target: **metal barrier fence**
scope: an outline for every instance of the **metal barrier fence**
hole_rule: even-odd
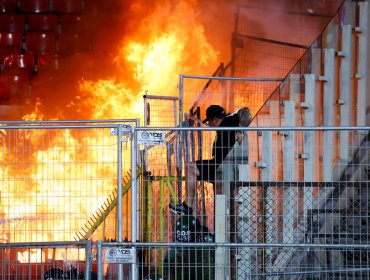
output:
[[[82,241],[80,242],[57,242],[15,243],[0,244],[0,280],[11,279],[96,279],[96,265],[92,259],[92,248],[91,241]]]
[[[182,176],[175,176],[160,170],[171,170],[171,160],[156,160],[167,157],[173,148],[163,139],[161,152],[155,147],[148,150],[149,158],[153,159],[141,183],[144,189],[141,193],[151,194],[141,199],[142,204],[138,213],[142,222],[138,228],[142,242],[126,244],[129,248],[133,246],[140,255],[137,263],[139,278],[151,274],[160,275],[166,279],[261,279],[366,279],[370,274],[368,259],[369,249],[369,191],[368,187],[369,149],[368,136],[369,128],[365,127],[310,127],[279,127],[275,128],[238,128],[248,135],[249,145],[235,144],[231,152],[218,170],[216,181],[212,184],[197,180],[197,196],[192,215],[175,215],[170,212],[168,205],[174,198],[185,199],[188,176],[186,169],[191,160],[184,151],[192,146],[193,133],[201,133],[205,140],[202,150],[202,158],[209,158],[213,135],[212,130],[227,131],[231,128],[135,128],[134,139],[143,132],[153,132],[174,135],[184,139]],[[327,133],[337,134],[347,130],[351,140],[346,146],[334,145],[324,141]],[[346,162],[325,159],[322,153],[329,149],[334,155],[341,149],[347,149],[350,159]],[[195,154],[192,160],[200,159],[200,154]],[[326,174],[332,169],[330,180]]]
[[[74,245],[87,243],[63,243],[65,251],[54,249],[55,242],[72,237],[87,217],[96,216],[94,208],[76,211],[72,206],[87,201],[84,207],[100,207],[112,191],[101,184],[90,195],[83,183],[85,177],[70,173],[46,181],[48,189],[42,188],[41,174],[53,175],[49,170],[65,170],[80,165],[95,172],[95,177],[86,176],[91,185],[103,181],[118,185],[116,205],[121,205],[114,218],[100,211],[102,223],[95,229],[97,221],[88,223],[96,232],[88,237],[97,244],[83,254],[97,262],[91,269],[98,279],[142,279],[149,275],[166,279],[296,279],[367,279],[369,275],[369,176],[370,144],[368,143],[369,127],[315,127],[239,128],[248,138],[233,145],[231,152],[218,169],[214,184],[198,180],[192,215],[176,215],[169,210],[169,203],[183,201],[189,192],[188,169],[193,160],[209,158],[214,130],[230,133],[230,128],[167,128],[131,127],[125,130],[123,124],[49,125],[5,126],[2,132],[4,168],[10,177],[3,177],[1,208],[3,241],[1,263],[2,279],[42,279],[49,268],[59,268],[73,280],[76,274],[70,265],[74,260],[85,261],[84,257],[74,257]],[[40,164],[44,173],[37,173],[39,185],[31,196],[29,188],[16,192],[7,185],[17,180],[11,163],[23,166],[37,156],[31,157],[31,139],[39,144],[37,151],[44,155]],[[337,134],[346,130],[352,140],[345,146],[324,142],[326,132]],[[331,150],[334,155],[341,149],[348,149],[349,161],[325,161],[320,151]],[[78,181],[79,195],[70,195],[65,188],[52,191],[48,188],[60,188],[64,182]],[[9,218],[28,214],[31,218],[30,208],[38,206],[44,211],[35,213],[36,224],[33,219],[16,221]],[[18,139],[23,145],[15,145],[14,152],[27,148],[30,155],[5,152]],[[199,151],[195,133],[200,135],[204,144],[199,153],[184,152],[194,148]],[[126,166],[132,173],[124,184],[119,178]],[[98,158],[71,156],[72,152],[91,153]],[[99,171],[104,166],[110,175],[107,180],[101,179]],[[22,170],[19,176],[30,183],[34,177],[25,175],[27,170]],[[120,200],[126,187],[135,195]],[[14,242],[21,238],[28,238],[38,243]],[[64,204],[61,211],[56,206],[59,199]],[[119,158],[127,152],[130,156],[127,161]],[[330,181],[325,175],[328,170],[333,170]],[[41,202],[53,198],[52,206]],[[183,155],[174,160],[174,151]],[[51,148],[53,157],[45,157]],[[25,207],[23,212],[17,211],[15,207]],[[147,157],[141,155],[146,147]],[[18,161],[10,161],[16,154]],[[83,264],[78,262],[80,274]],[[130,151],[118,147],[128,146]],[[65,143],[73,143],[73,149]],[[75,227],[69,227],[72,220]]]
[[[112,120],[110,121],[76,121],[4,122],[1,127],[0,134],[1,179],[2,183],[0,208],[1,224],[0,232],[3,242],[45,242],[96,239],[109,239],[118,240],[119,232],[124,237],[130,238],[131,234],[130,228],[129,203],[129,180],[122,176],[131,169],[131,141],[119,141],[119,136],[124,140],[127,136],[118,133],[118,128],[129,131],[132,126],[137,124],[137,120]],[[117,204],[125,210],[125,215],[118,224],[116,208]],[[121,189],[127,190],[126,196],[118,195]]]
[[[146,94],[144,97],[144,126],[161,127],[176,127],[179,121],[178,110],[179,106],[178,97],[164,96],[155,96]]]
[[[206,109],[209,105],[216,104],[223,106],[228,113],[232,113],[241,107],[249,107],[252,114],[255,115],[261,107],[283,80],[280,78],[244,78],[222,77],[192,76],[180,75],[180,110],[184,108],[190,108],[188,112],[180,111],[180,116],[183,119],[185,113],[189,114],[196,117],[201,120],[205,118]]]

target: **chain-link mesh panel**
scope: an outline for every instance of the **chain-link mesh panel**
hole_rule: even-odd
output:
[[[177,126],[179,118],[178,105],[178,98],[176,97],[162,96],[144,95],[144,116],[145,114],[144,126],[159,127],[173,127]]]
[[[91,262],[92,253],[90,241],[84,242],[53,242],[41,244],[39,243],[22,243],[0,244],[0,279],[85,279],[89,273],[90,279],[96,279],[97,271],[96,263]]]
[[[200,154],[196,152],[183,163],[182,177],[170,176],[165,173],[156,175],[156,171],[165,169],[166,161],[159,161],[160,153],[167,154],[168,144],[147,150],[153,159],[151,174],[145,178],[147,198],[143,203],[141,217],[144,226],[141,230],[147,238],[143,248],[143,266],[146,272],[157,271],[168,273],[174,277],[169,271],[182,271],[191,268],[187,275],[198,275],[197,268],[207,267],[223,275],[230,275],[232,279],[258,279],[268,277],[282,279],[289,277],[305,279],[341,279],[366,279],[369,273],[367,259],[369,246],[368,225],[368,177],[369,153],[367,137],[368,130],[323,128],[293,128],[281,127],[281,129],[241,128],[248,135],[249,145],[241,146],[236,142],[216,173],[216,180],[212,182],[198,178],[196,185],[197,194],[191,214],[183,215],[171,213],[168,203],[186,201],[189,189],[185,187],[190,175],[185,171],[194,160],[198,160],[204,150],[210,149],[212,137],[209,128],[189,128],[184,132],[179,129],[170,129],[174,133],[194,139],[192,143],[194,150],[206,139]],[[328,161],[321,153],[328,148],[323,140],[329,132],[335,134],[346,130],[350,133],[350,145],[344,146],[334,139],[331,146],[333,157]],[[214,247],[214,261],[211,266],[203,255],[204,251],[197,251],[196,244],[204,246],[209,237]],[[340,149],[347,149],[353,157],[348,163],[338,161],[335,156]],[[336,170],[329,181],[325,172],[326,168]],[[180,248],[187,243],[192,254],[188,255]],[[305,147],[314,145],[313,153],[308,153]],[[201,134],[200,139],[191,135]],[[205,154],[203,159],[207,159],[210,154]],[[152,243],[159,245],[152,248]]]
[[[95,231],[94,238],[102,238],[115,239],[117,230],[115,208],[116,204],[118,177],[118,139],[116,133],[117,124],[106,125],[100,124],[77,123],[68,125],[56,122],[52,124],[46,122],[38,124],[3,126],[1,132],[1,178],[2,182],[1,197],[1,214],[2,220],[1,237],[8,242],[20,242],[65,241],[76,239],[89,239]],[[131,158],[130,144],[128,141],[123,147],[122,160],[123,172],[129,171]],[[128,236],[130,223],[126,217],[123,222],[124,235]],[[127,202],[123,204],[127,212],[129,208]]]

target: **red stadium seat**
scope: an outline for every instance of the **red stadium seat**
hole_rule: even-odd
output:
[[[32,76],[35,72],[35,69],[34,56],[30,54],[13,54],[11,55],[5,56],[3,62],[3,73],[7,74],[20,75]]]
[[[38,54],[37,59],[35,62],[37,65],[38,70],[44,72],[48,72],[52,71],[57,70],[60,68],[60,56],[56,54],[46,55],[48,54],[44,55],[39,55]]]
[[[0,32],[0,46],[5,47],[12,47],[17,48],[21,50],[22,46],[22,33],[18,32],[14,33],[4,32]]]
[[[38,31],[53,32],[57,32],[58,22],[57,16],[56,15],[46,14],[29,14],[26,18],[26,31]]]
[[[66,55],[81,52],[90,52],[91,50],[91,39],[88,35],[87,33],[64,33],[62,32],[59,36],[58,40],[58,44],[57,51],[60,54],[64,54]]]
[[[28,74],[19,74],[15,75],[11,74],[2,74],[0,77],[0,95],[5,98],[8,104],[17,105],[25,104],[25,100],[29,97],[30,83],[30,78]]]
[[[0,12],[3,13],[14,13],[16,11],[17,1],[18,0],[0,0]]]
[[[83,17],[79,15],[63,14],[64,15],[60,15],[59,20],[60,18],[60,31],[61,33],[65,32],[80,33],[84,28],[83,26],[84,22]]]
[[[54,32],[27,32],[26,35],[26,51],[27,53],[38,54],[54,54],[56,50],[56,36]]]
[[[7,14],[0,14],[0,32],[23,32],[25,24],[23,15]]]
[[[58,13],[66,14],[79,13],[82,11],[82,5],[81,0],[52,0],[52,4],[51,4],[53,12]]]
[[[19,2],[18,7],[21,12],[28,13],[45,13],[50,12],[50,9],[49,0],[19,0]]]
[[[21,53],[22,49],[22,33],[14,33],[0,32],[0,72],[3,73],[4,71],[4,59],[15,54],[17,54]]]

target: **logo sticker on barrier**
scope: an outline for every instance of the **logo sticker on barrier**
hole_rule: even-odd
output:
[[[145,145],[163,145],[165,142],[165,133],[163,132],[142,131],[141,131],[138,134],[138,144]]]
[[[136,260],[135,255],[134,249],[130,248],[122,248],[110,247],[105,248],[106,263],[125,263],[123,264],[131,263],[135,263]]]

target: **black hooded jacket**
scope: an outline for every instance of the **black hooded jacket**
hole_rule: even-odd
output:
[[[212,155],[217,165],[221,164],[230,151],[233,147],[235,143],[235,138],[236,130],[220,131],[219,129],[216,134],[216,138],[213,144],[213,148]],[[219,127],[239,127],[239,118],[237,114],[232,114],[226,116],[221,122]]]

